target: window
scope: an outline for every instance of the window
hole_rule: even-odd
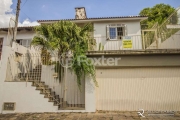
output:
[[[117,40],[122,39],[122,37],[126,35],[127,30],[126,29],[126,25],[122,24],[110,24],[112,25],[108,25],[107,28],[107,38],[111,40]]]
[[[0,38],[0,61],[1,59],[2,52],[3,44],[3,38]]]
[[[30,47],[31,40],[29,39],[17,39],[16,41],[18,44],[28,48]]]

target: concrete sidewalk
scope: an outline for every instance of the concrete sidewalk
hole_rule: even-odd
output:
[[[142,120],[140,119],[147,120],[180,120],[180,112],[176,112],[175,115],[157,114],[159,115],[151,115],[143,114],[147,117],[143,118],[138,116],[137,112],[98,112],[94,113],[24,113],[6,114],[0,114],[0,120]]]

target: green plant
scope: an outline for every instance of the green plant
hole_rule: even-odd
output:
[[[78,55],[85,55],[87,60],[87,58],[86,54],[88,50],[92,50],[93,49],[95,44],[95,40],[93,38],[90,34],[93,30],[92,24],[90,23],[87,24],[82,27],[78,27],[75,23],[68,21],[61,21],[50,24],[43,24],[39,26],[35,27],[36,35],[33,39],[32,43],[31,44],[36,47],[41,47],[48,50],[55,51],[57,52],[57,55],[59,59],[61,55],[65,53],[71,52],[73,55],[73,59],[74,63],[72,67],[73,72],[76,73],[78,86],[82,85],[80,80],[81,80],[83,75],[85,75],[85,76],[89,74],[93,79],[96,85],[95,70],[93,65],[83,64],[85,63],[80,64],[76,64],[78,59],[77,58]],[[58,68],[56,72],[60,71],[61,78],[59,79],[63,79],[64,69],[63,71],[64,67],[60,64],[57,64]]]
[[[41,49],[41,61],[43,65],[51,65],[51,56],[47,49]]]
[[[144,9],[140,11],[139,15],[143,15],[142,16],[144,15],[148,17],[148,19],[141,22],[141,24],[142,26],[143,24],[142,29],[147,29],[152,28],[155,23],[158,23],[159,25],[163,23],[175,10],[174,8],[169,5],[163,4],[157,4],[151,8],[150,7],[146,8],[144,8]],[[177,14],[174,14],[173,19],[173,20],[168,21],[173,24],[177,23]],[[148,26],[145,26],[146,25]]]
[[[101,44],[103,43],[99,43],[99,51],[103,50],[102,51],[104,50],[104,46]]]
[[[77,46],[76,49],[76,51],[73,56],[73,63],[74,63],[72,67],[73,70],[77,76],[77,83],[80,89],[81,84],[81,80],[86,76],[88,76],[92,78],[96,86],[98,86],[98,84],[96,80],[95,67],[87,57],[86,55],[86,51],[85,51],[81,48]],[[78,58],[81,56],[81,59]],[[82,61],[86,61],[87,62],[82,62]]]

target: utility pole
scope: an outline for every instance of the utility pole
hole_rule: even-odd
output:
[[[19,14],[20,8],[21,0],[18,0],[16,11],[16,15],[15,26],[13,34],[13,41],[11,42],[15,42],[16,40],[17,31],[18,23]]]

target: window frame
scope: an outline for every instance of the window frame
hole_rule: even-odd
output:
[[[127,35],[127,25],[125,24],[118,23],[120,24],[116,23],[118,24],[111,24],[107,25],[106,34],[107,32],[107,40],[113,40],[111,41],[122,40],[122,38],[120,39],[118,37],[118,27],[123,28],[123,36],[121,37],[123,37]],[[110,28],[116,28],[116,35],[115,39],[111,39],[110,30]]]
[[[30,44],[32,40],[33,39],[16,39],[16,42],[20,45],[27,48],[30,48]],[[27,41],[24,43],[26,43],[24,46],[23,41]],[[18,40],[19,42],[20,43],[17,42]],[[28,45],[28,43],[29,43],[29,44]]]

